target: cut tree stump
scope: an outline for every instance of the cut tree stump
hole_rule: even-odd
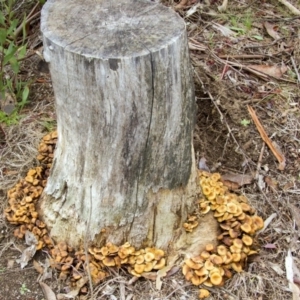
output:
[[[40,212],[51,231],[51,236],[58,241],[65,240],[73,246],[78,247],[86,240],[98,244],[110,241],[118,245],[127,241],[136,247],[155,246],[174,253],[182,249],[197,251],[207,243],[215,240],[218,224],[211,215],[204,216],[195,232],[187,235],[182,226],[189,213],[194,211],[199,193],[192,141],[192,135],[195,119],[195,101],[184,20],[170,9],[158,4],[143,0],[136,1],[122,0],[118,1],[86,0],[48,0],[42,10],[41,25],[44,41],[44,57],[49,62],[56,102],[58,141],[51,173],[40,204]]]

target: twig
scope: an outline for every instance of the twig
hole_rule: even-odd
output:
[[[223,0],[223,2],[221,6],[218,6],[218,10],[221,12],[222,12],[226,11],[228,3],[228,0]]]
[[[40,14],[40,11],[39,11],[33,15],[25,20],[25,24],[23,24],[23,21],[19,26],[15,31],[14,36],[16,39],[22,31],[23,30],[23,26],[28,24],[30,22]]]
[[[92,280],[89,266],[88,249],[88,239],[90,226],[92,207],[92,186],[90,186],[90,201],[89,212],[89,216],[87,225],[86,232],[84,240],[84,246],[85,254],[87,265],[87,271],[89,280],[89,284],[90,288],[91,297],[90,299],[94,300],[94,294]]]
[[[265,147],[265,143],[263,143],[260,154],[258,159],[256,171],[255,178],[257,180],[259,175],[259,171],[261,167],[262,160]]]
[[[218,111],[220,115],[221,120],[222,124],[224,122],[227,128],[228,132],[233,139],[236,144],[238,148],[239,149],[240,149],[244,156],[247,157],[247,156],[244,152],[242,148],[241,146],[240,148],[240,146],[232,132],[232,131],[223,115],[218,106],[215,102],[215,101],[212,96],[210,92],[208,90],[207,92],[211,100]]]
[[[219,58],[226,59],[230,58],[237,59],[256,59],[268,57],[268,55],[254,55],[256,54],[251,55],[247,54],[234,55],[230,55],[226,54],[228,55],[218,55]]]
[[[181,0],[179,4],[178,4],[174,7],[176,11],[177,10],[182,9],[183,8],[187,5],[188,1],[189,0]]]
[[[255,112],[252,107],[248,105],[247,107],[250,114],[263,140],[268,146],[278,161],[279,163],[278,169],[280,170],[284,170],[286,161],[285,162],[285,158],[281,152],[276,147],[269,137],[267,135]]]
[[[277,0],[281,3],[287,7],[292,13],[296,15],[300,15],[300,11],[294,6],[286,0]]]
[[[300,76],[295,62],[293,57],[291,57],[292,64],[296,73],[297,77],[298,83],[300,83]]]

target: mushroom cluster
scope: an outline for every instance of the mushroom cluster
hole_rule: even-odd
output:
[[[43,167],[49,170],[51,168],[54,154],[54,152],[56,145],[58,136],[57,131],[54,131],[44,136],[41,141],[38,148],[39,155],[37,157]]]
[[[197,227],[199,223],[198,221],[198,217],[196,215],[192,214],[193,215],[189,215],[186,221],[183,225],[184,228],[186,232],[191,232]]]
[[[8,202],[9,206],[4,211],[5,216],[9,223],[16,225],[20,225],[14,230],[14,236],[18,238],[23,239],[27,230],[33,233],[37,239],[38,243],[35,249],[39,250],[45,246],[52,247],[53,243],[48,234],[46,226],[43,222],[38,219],[38,213],[36,210],[36,204],[44,189],[52,162],[54,150],[57,139],[57,132],[53,132],[43,137],[42,141],[39,146],[39,154],[37,158],[40,161],[41,165],[31,169],[27,173],[26,177],[22,179],[12,188],[7,192]]]
[[[144,249],[137,250],[127,242],[119,247],[111,243],[107,243],[104,247],[98,247],[92,246],[88,248],[88,254],[83,250],[79,250],[74,253],[72,248],[68,247],[66,243],[60,241],[51,251],[51,266],[60,272],[59,279],[65,279],[70,276],[71,282],[75,282],[81,278],[84,273],[90,273],[93,283],[96,284],[103,280],[108,274],[105,270],[108,268],[114,267],[119,268],[123,266],[127,268],[130,274],[137,277],[141,277],[143,273],[162,269],[166,263],[165,254],[163,250],[149,247]]]
[[[45,135],[38,148],[39,154],[37,158],[41,165],[29,170],[25,178],[20,180],[14,187],[7,192],[9,206],[5,210],[5,216],[10,223],[18,226],[14,232],[15,237],[23,239],[27,230],[34,234],[38,242],[36,249],[38,250],[44,247],[49,247],[51,258],[51,266],[59,271],[59,278],[63,280],[69,278],[72,285],[76,286],[76,282],[88,272],[91,276],[93,283],[96,284],[103,280],[108,274],[106,268],[117,267],[115,268],[126,267],[130,274],[140,278],[144,273],[162,269],[167,265],[164,250],[149,247],[138,250],[128,243],[119,246],[109,243],[102,247],[92,246],[85,250],[75,251],[64,242],[56,244],[50,238],[45,224],[39,220],[36,204],[43,191],[52,164],[55,146],[57,141],[57,131]],[[217,173],[212,174],[199,170],[199,181],[204,197],[199,202],[199,210],[188,216],[187,220],[182,227],[188,232],[192,232],[198,225],[198,217],[212,211],[220,226],[222,232],[218,237],[219,245],[215,246],[211,244],[206,245],[205,250],[195,257],[187,258],[184,262],[182,269],[183,275],[196,286],[202,285],[210,287],[223,285],[225,280],[232,277],[232,271],[241,272],[246,262],[248,256],[257,253],[253,246],[255,233],[264,227],[263,219],[256,215],[254,209],[250,206],[246,197],[230,193],[220,180],[221,176]],[[199,299],[209,297],[209,291],[203,288],[199,290]],[[83,286],[81,293],[87,293],[87,286]]]
[[[206,249],[196,257],[186,259],[183,265],[182,272],[186,279],[196,285],[202,284],[209,287],[214,286],[222,286],[225,280],[232,277],[232,271],[241,272],[246,262],[248,256],[258,253],[253,247],[253,237],[257,231],[263,228],[264,223],[261,217],[255,215],[255,210],[249,205],[246,197],[242,195],[239,196],[229,192],[220,180],[221,176],[217,173],[212,174],[204,171],[199,171],[200,183],[203,193],[205,197],[199,201],[199,210],[200,214],[205,214],[212,211],[220,226],[222,233],[218,236],[219,246],[214,246],[211,244],[206,245]],[[205,289],[201,289],[199,296],[201,300],[209,295]]]

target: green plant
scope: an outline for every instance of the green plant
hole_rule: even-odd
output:
[[[251,30],[253,22],[253,19],[250,13],[247,13],[246,17],[243,19],[243,23],[247,30],[247,31]]]
[[[26,22],[26,15],[23,16],[23,20],[15,16],[14,7],[18,0],[8,0],[0,2],[0,95],[3,101],[5,101],[6,94],[14,95],[17,101],[15,107],[18,112],[28,102],[29,88],[29,82],[24,82],[19,79],[20,61],[24,59],[26,54],[26,45],[25,41],[26,37],[26,32],[25,28]],[[3,117],[3,111],[0,117],[0,122],[7,122],[7,118]],[[21,40],[17,37],[19,32],[24,33]],[[14,120],[16,116],[12,116]]]
[[[50,118],[46,118],[43,120],[42,121],[41,125],[49,132],[53,131],[56,127],[56,121]]]
[[[251,122],[251,121],[246,119],[242,119],[244,120],[241,120],[241,125],[245,126],[246,128]]]
[[[21,295],[25,295],[27,293],[31,291],[27,288],[25,283],[23,283],[20,288],[20,293]]]

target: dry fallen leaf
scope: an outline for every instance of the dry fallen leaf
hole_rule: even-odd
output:
[[[276,249],[277,248],[275,244],[270,243],[268,243],[262,246],[265,248],[268,249]]]
[[[282,77],[283,74],[287,71],[287,67],[285,65],[281,66],[277,66],[259,65],[248,65],[247,67],[263,73],[278,79]]]
[[[76,285],[69,293],[65,294],[61,294],[61,293],[57,295],[57,298],[58,300],[63,299],[72,299],[76,298],[76,297],[79,293],[81,288],[88,282],[88,278],[87,276],[80,279],[76,282]]]
[[[268,176],[265,176],[264,180],[268,187],[272,188],[273,190],[277,190],[278,188],[278,182],[274,179]]]
[[[141,276],[152,281],[155,281],[157,276],[157,272],[145,272],[141,274]]]
[[[167,277],[170,277],[177,273],[180,269],[181,271],[181,267],[177,265],[178,266],[173,266],[171,270],[169,272],[168,270]]]
[[[22,252],[21,258],[16,260],[18,264],[19,262],[22,270],[25,266],[26,266],[33,257],[35,255],[36,251],[36,245],[32,245],[28,247]]]
[[[289,206],[291,213],[296,224],[298,228],[298,236],[300,233],[300,209],[292,204],[290,202]]]
[[[277,215],[278,214],[274,213],[272,214],[264,221],[264,225],[263,229],[262,229],[259,231],[257,232],[259,233],[263,232],[270,224],[275,217],[277,217]]]
[[[40,263],[35,260],[33,260],[33,265],[35,269],[38,273],[42,274],[44,273],[44,269]]]
[[[188,3],[188,0],[181,0],[180,3],[175,6],[175,10],[179,10],[185,8],[185,7]]]
[[[293,295],[293,300],[299,300],[300,298],[300,291],[298,287],[294,282],[294,278],[293,263],[293,258],[291,252],[291,250],[288,250],[288,253],[285,259],[286,276],[289,284],[289,288]]]
[[[220,31],[223,36],[227,37],[231,36],[235,36],[236,34],[235,32],[228,28],[224,26],[217,23],[213,23],[212,27]]]
[[[224,185],[230,190],[233,191],[238,190],[240,186],[235,182],[234,182],[227,180],[223,180],[221,177],[221,181],[223,184]]]
[[[198,168],[201,170],[205,171],[210,172],[209,168],[206,163],[206,161],[207,161],[205,157],[201,157],[199,161]]]
[[[280,37],[277,31],[275,30],[278,29],[278,26],[270,23],[268,22],[264,22],[264,26],[266,29],[268,33],[272,38],[276,40],[280,39]]]
[[[169,265],[165,267],[157,272],[156,284],[156,288],[157,290],[161,290],[162,285],[162,281],[161,278],[166,277],[168,272],[172,269],[173,265]]]
[[[39,282],[40,285],[44,295],[45,299],[46,300],[57,300],[56,296],[55,294],[49,286],[43,282]]]
[[[230,173],[222,175],[222,180],[229,181],[238,184],[239,186],[240,187],[244,185],[251,184],[253,180],[253,176],[251,175],[243,174],[239,174]]]
[[[8,260],[7,264],[7,268],[10,269],[12,269],[14,265],[14,262],[16,261],[12,260]]]
[[[270,267],[280,276],[281,276],[285,273],[284,272],[279,265],[279,264],[274,263],[270,262],[267,262]]]

